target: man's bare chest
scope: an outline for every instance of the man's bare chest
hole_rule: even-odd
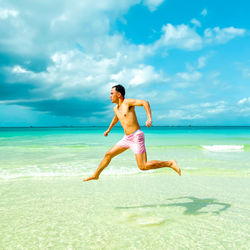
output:
[[[132,116],[134,112],[134,108],[133,110],[134,107],[125,106],[125,105],[123,106],[119,108],[120,109],[116,108],[116,114],[119,119],[119,120],[123,120]]]

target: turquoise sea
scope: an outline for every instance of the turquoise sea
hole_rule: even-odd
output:
[[[0,128],[0,249],[249,249],[250,243],[249,235],[250,231],[250,127],[141,127],[145,134],[148,160],[176,160],[183,171],[181,178],[173,171],[167,168],[147,171],[139,171],[133,153],[129,150],[113,159],[110,164],[102,173],[99,180],[83,183],[82,180],[93,173],[107,150],[125,135],[121,127],[114,127],[107,137],[102,136],[107,127],[82,127],[34,128]]]

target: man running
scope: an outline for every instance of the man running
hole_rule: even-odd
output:
[[[118,104],[113,108],[115,115],[107,131],[104,132],[104,136],[108,136],[108,134],[119,120],[125,132],[125,136],[114,146],[108,151],[96,170],[93,175],[82,181],[97,180],[102,171],[108,166],[112,158],[125,151],[129,148],[134,152],[138,167],[142,170],[147,170],[161,168],[166,167],[170,167],[180,175],[181,175],[181,171],[177,164],[175,160],[167,161],[161,161],[155,160],[151,161],[147,161],[147,156],[146,152],[144,134],[139,125],[137,119],[135,111],[135,106],[142,106],[145,108],[147,116],[146,126],[149,127],[152,125],[151,112],[150,106],[148,102],[144,100],[129,99],[125,99],[125,88],[121,85],[114,85],[111,90],[111,94],[110,98],[112,103]]]

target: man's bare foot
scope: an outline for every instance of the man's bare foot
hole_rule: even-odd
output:
[[[174,160],[170,161],[172,162],[172,165],[170,167],[179,174],[180,177],[181,175],[181,170],[178,166],[176,161]]]
[[[83,179],[83,183],[84,182],[91,180],[98,180],[100,178],[95,176],[91,176],[85,179]]]

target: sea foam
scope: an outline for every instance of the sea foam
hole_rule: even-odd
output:
[[[243,151],[244,149],[244,145],[202,145],[202,148],[209,151],[218,152],[228,152]]]
[[[6,180],[22,178],[27,178],[55,177],[86,177],[92,174],[94,174],[93,173],[95,169],[89,169],[84,171],[83,169],[66,168],[59,170],[61,169],[55,169],[51,171],[46,171],[49,169],[41,169],[37,168],[29,169],[25,168],[21,168],[17,169],[20,170],[15,172],[9,171],[0,171],[0,180]],[[117,169],[106,169],[106,170],[102,172],[102,175],[112,176],[129,175],[135,175],[141,173],[142,171],[137,168],[131,168],[121,167]]]

